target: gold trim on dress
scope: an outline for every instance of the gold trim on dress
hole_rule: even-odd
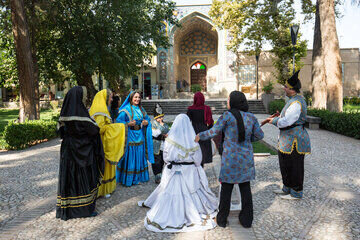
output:
[[[92,190],[92,193],[87,195],[76,197],[61,198],[59,195],[57,198],[57,202],[56,206],[62,208],[77,207],[81,207],[86,206],[92,204],[95,200],[97,195],[98,185],[96,188]]]
[[[94,116],[98,116],[99,115],[104,116],[110,119],[111,121],[112,119],[108,114],[100,112],[96,112],[98,113],[93,113],[95,114],[91,115],[91,118],[94,118]]]
[[[130,174],[138,174],[143,172],[148,171],[148,167],[144,168],[143,170],[137,171],[126,171],[126,169],[118,167],[117,168],[118,170],[123,173]]]
[[[101,184],[105,184],[113,182],[116,178],[116,176],[115,176],[112,178],[107,180],[103,180],[102,179]]]
[[[63,117],[59,117],[59,122],[70,121],[82,121],[89,122],[97,126],[98,126],[96,122],[94,122],[91,118],[85,117],[74,116],[70,116],[66,117],[62,116]]]
[[[180,149],[186,153],[188,154],[188,153],[197,151],[199,148],[199,146],[198,146],[191,148],[187,149],[181,145],[174,141],[169,138],[166,138],[165,141],[166,141],[172,145]]]
[[[179,230],[185,227],[185,226],[190,227],[194,226],[194,224],[186,225],[186,224],[185,222],[182,226],[178,227],[167,226],[164,228],[161,227],[158,223],[154,222],[153,223],[150,219],[146,218],[148,224],[153,226],[161,230],[165,230],[167,228],[177,229]]]
[[[281,151],[279,144],[281,143],[278,143],[278,149],[281,153],[290,155],[293,151],[295,147],[296,144],[296,151],[300,154],[304,154],[304,155],[312,153],[310,152],[300,152],[298,149],[298,145],[297,138],[295,137],[293,142],[292,145],[291,150],[290,152],[286,152],[282,150]]]
[[[140,146],[144,144],[144,141],[140,141],[142,142],[129,142],[129,146]]]

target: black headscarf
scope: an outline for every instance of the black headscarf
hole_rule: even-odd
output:
[[[248,104],[247,100],[245,96],[242,92],[238,91],[234,91],[230,93],[230,103],[229,101],[230,106],[230,110],[229,110],[233,115],[236,118],[239,135],[238,138],[239,142],[243,142],[245,139],[245,128],[242,116],[241,115],[240,111],[247,112],[249,107]]]
[[[86,100],[86,87],[76,86],[69,90],[64,99],[60,115],[60,117],[86,117],[90,118],[90,117],[89,113],[84,104]],[[84,94],[84,90],[85,88],[85,92]]]

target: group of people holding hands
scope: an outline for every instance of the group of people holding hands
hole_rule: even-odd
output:
[[[157,232],[179,232],[211,229],[217,226],[226,227],[231,203],[231,195],[234,184],[239,184],[242,204],[238,222],[245,228],[251,227],[253,219],[253,206],[250,181],[255,179],[255,169],[252,142],[263,139],[264,134],[255,115],[249,112],[248,102],[244,94],[238,91],[231,92],[227,102],[227,109],[214,124],[211,109],[205,105],[204,95],[199,92],[195,94],[193,105],[189,107],[187,113],[177,115],[171,127],[164,122],[164,113],[159,103],[155,106],[152,121],[141,104],[140,92],[132,91],[117,111],[118,115],[110,109],[113,92],[105,89],[96,94],[89,110],[86,107],[86,88],[78,86],[70,89],[64,100],[59,120],[59,129],[62,140],[60,156],[60,165],[56,217],[65,220],[73,218],[96,216],[95,203],[98,197],[110,197],[118,182],[127,187],[149,181],[148,162],[152,164],[152,169],[158,186],[146,200],[138,202],[138,206],[150,208],[144,220],[145,227],[149,230]],[[301,87],[297,71],[283,86],[289,100],[280,114],[276,114],[264,120],[261,124],[271,123],[280,129],[279,144],[279,160],[283,183],[283,188],[273,191],[286,199],[301,199],[303,195],[304,155],[310,152],[310,139],[304,127],[306,116],[306,104],[303,97],[298,94]],[[221,155],[221,168],[219,176],[221,190],[219,200],[210,189],[203,165],[212,162],[213,153],[212,138],[216,139],[217,146]]]

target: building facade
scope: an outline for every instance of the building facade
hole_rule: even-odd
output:
[[[156,93],[153,97],[149,89],[153,86],[157,89],[163,89],[163,98],[184,98],[191,97],[190,91],[192,85],[199,85],[209,98],[220,98],[227,97],[230,92],[237,89],[242,90],[250,98],[256,98],[257,87],[256,80],[256,61],[255,56],[249,56],[245,54],[241,54],[238,68],[236,64],[236,55],[227,49],[230,38],[226,31],[215,28],[208,14],[212,5],[185,5],[177,7],[174,14],[178,19],[181,26],[164,25],[164,29],[169,36],[171,47],[167,49],[158,47],[156,59],[156,67],[152,66],[147,70],[141,71],[138,75],[129,80],[129,84],[134,88],[145,89],[145,98],[157,98]],[[341,49],[344,91],[344,96],[360,96],[360,56],[358,47],[353,49]],[[259,81],[258,86],[258,92],[260,97],[262,87],[270,81],[275,83],[274,94],[282,96],[283,92],[280,84],[276,84],[274,74],[275,70],[272,63],[272,54],[268,52],[262,52],[259,59],[258,72]],[[312,56],[312,50],[308,50],[306,57],[302,59],[304,65],[300,73],[300,78],[303,84],[303,91],[310,91]],[[144,87],[142,81],[145,77]]]

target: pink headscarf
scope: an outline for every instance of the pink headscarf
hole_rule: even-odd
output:
[[[188,109],[199,110],[204,110],[204,115],[205,123],[210,126],[211,125],[214,123],[212,116],[212,113],[210,107],[204,104],[205,103],[205,99],[204,95],[200,92],[196,92],[194,96],[194,101],[193,105],[188,107]]]

